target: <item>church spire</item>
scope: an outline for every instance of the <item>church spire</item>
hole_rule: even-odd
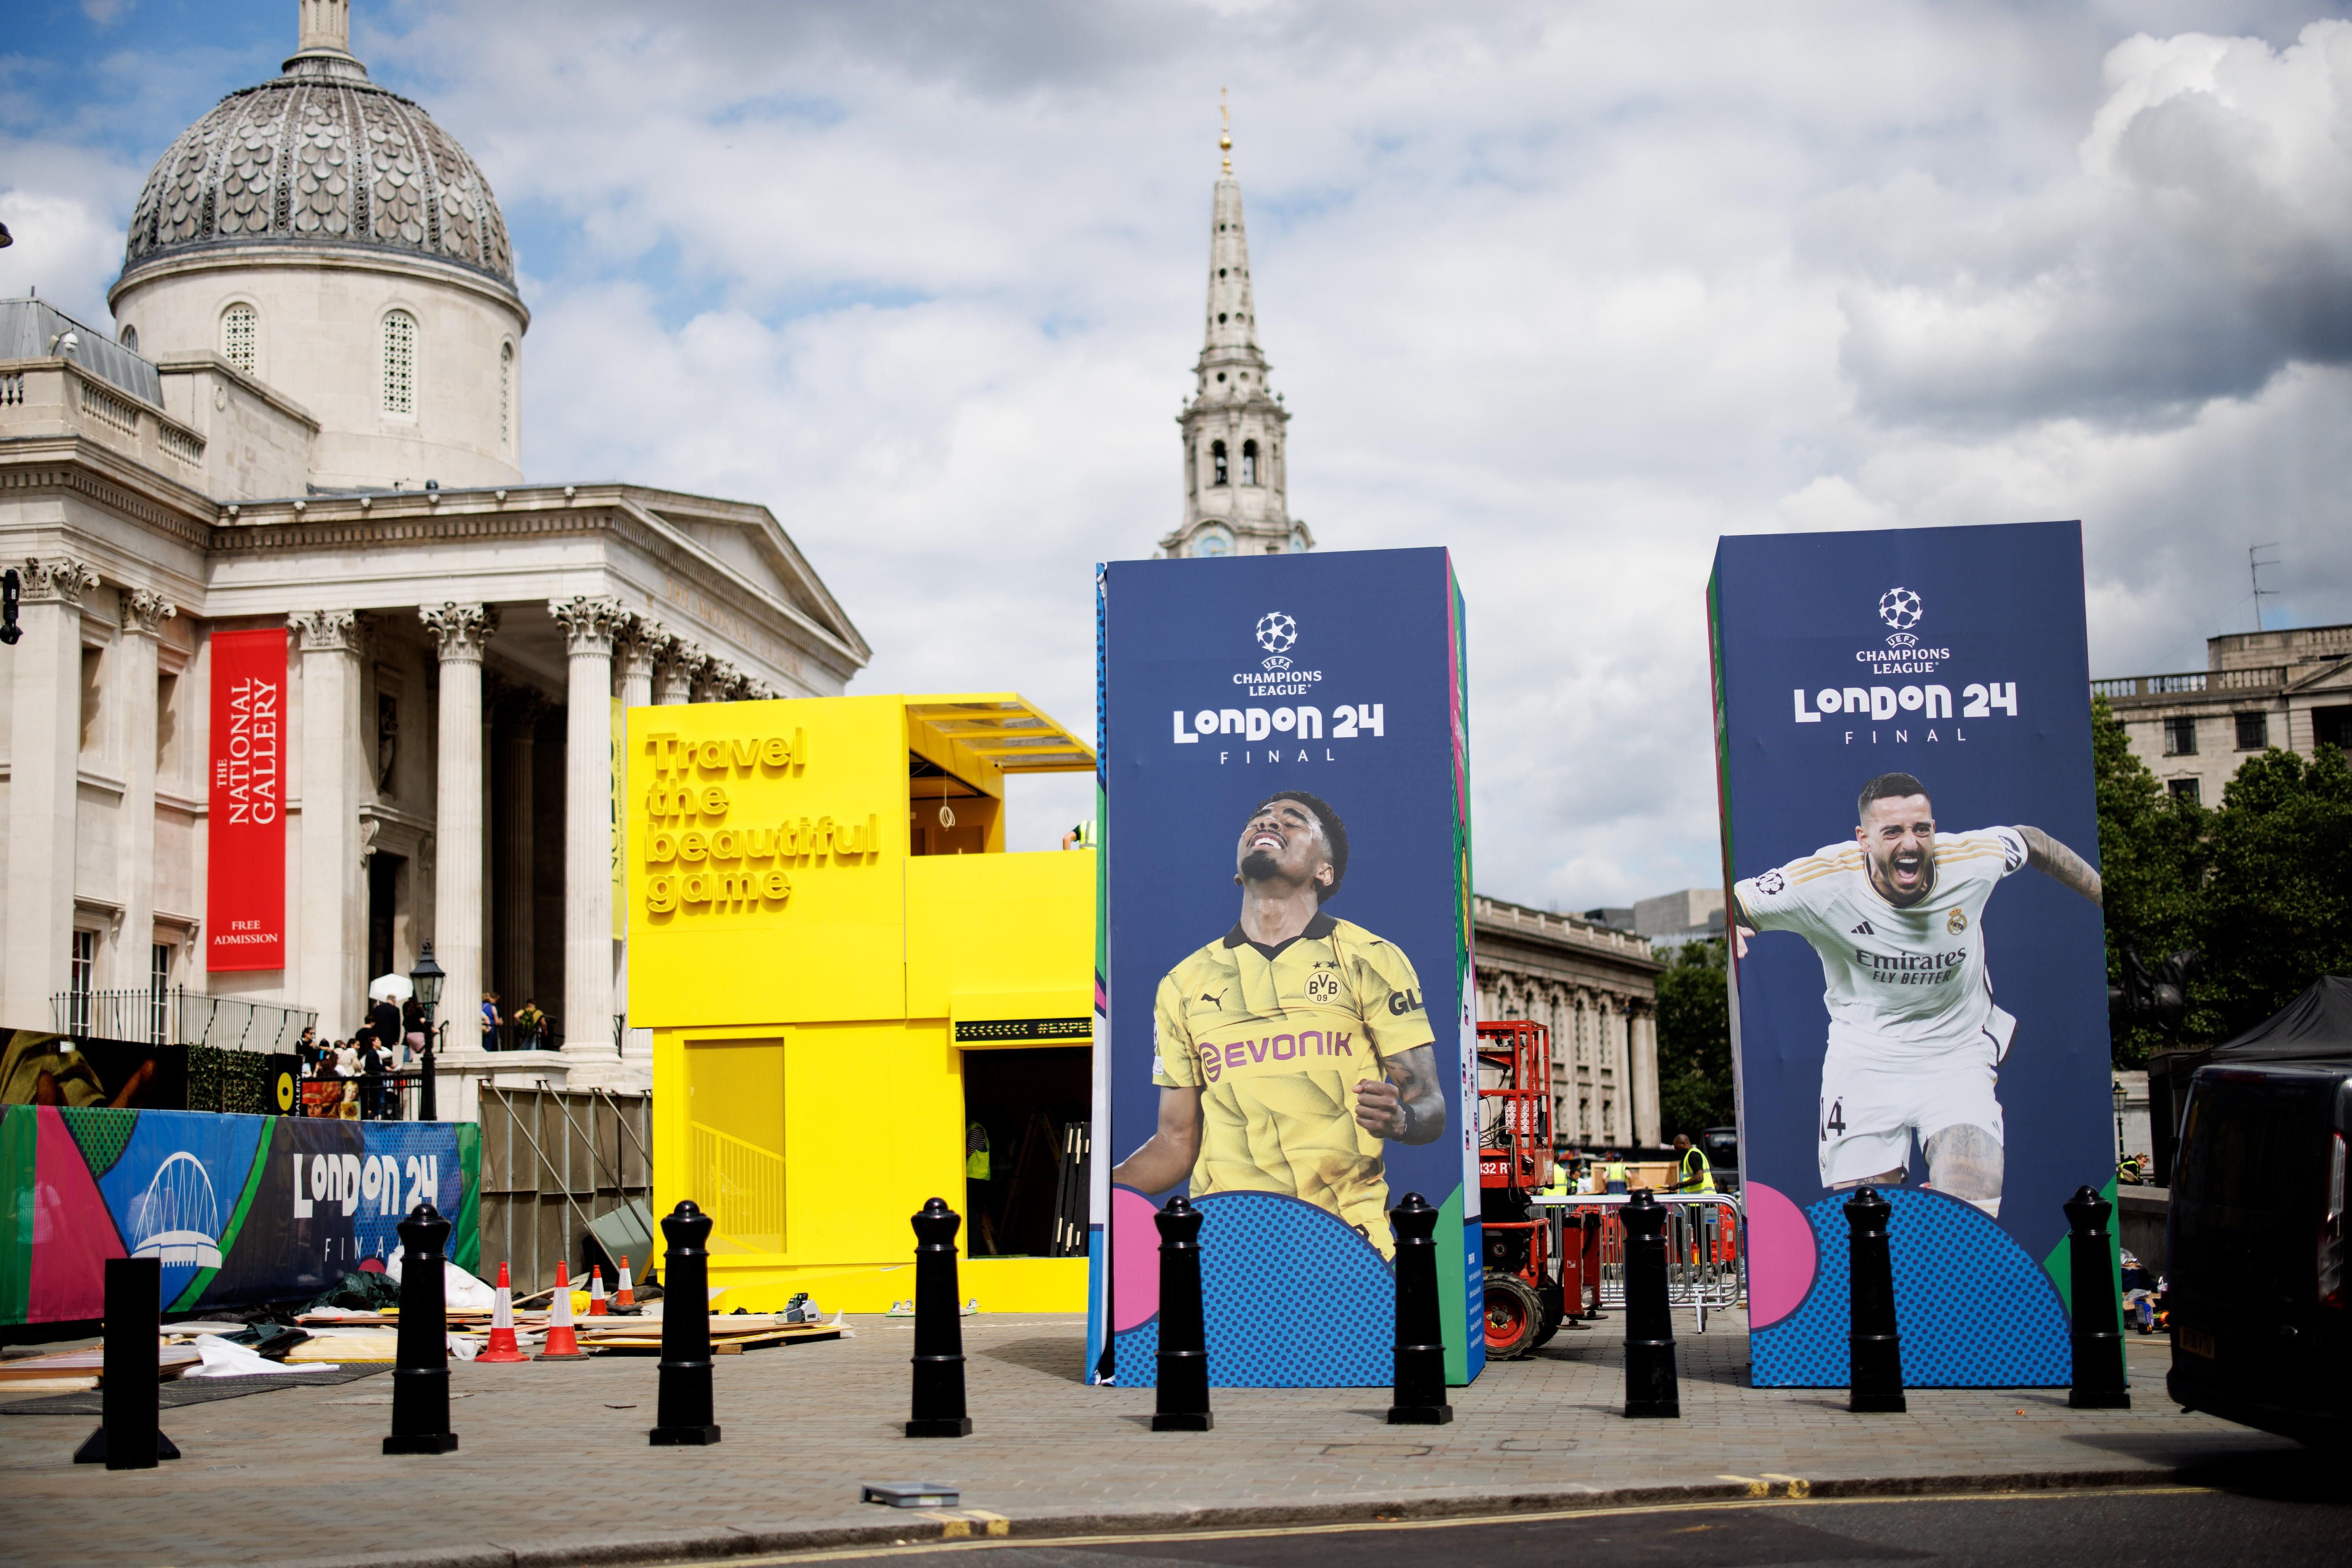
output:
[[[1186,439],[1186,503],[1182,524],[1160,542],[1163,553],[1171,556],[1279,553],[1309,549],[1312,535],[1286,513],[1285,435],[1289,413],[1267,386],[1268,363],[1259,344],[1241,191],[1232,171],[1230,120],[1221,96],[1221,174],[1213,184],[1210,260],[1203,348],[1195,366],[1196,392],[1179,417]]]

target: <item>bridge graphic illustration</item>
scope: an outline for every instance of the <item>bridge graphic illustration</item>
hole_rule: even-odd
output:
[[[193,1154],[177,1150],[163,1161],[132,1210],[132,1228],[140,1237],[131,1256],[157,1258],[163,1265],[218,1269],[223,1260],[216,1242],[220,1220],[215,1193],[207,1173]]]

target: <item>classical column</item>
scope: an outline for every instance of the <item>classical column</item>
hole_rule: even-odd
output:
[[[484,974],[482,665],[485,643],[497,626],[497,608],[487,604],[446,602],[439,607],[420,607],[419,618],[436,638],[438,655],[437,767],[436,801],[435,956],[446,977],[435,1020],[450,1024],[443,1038],[452,1050],[472,1051],[479,1047],[478,1021]]]
[[[504,693],[496,704],[492,733],[504,754],[495,786],[500,798],[500,840],[490,862],[497,868],[493,901],[494,982],[488,988],[504,986],[501,1013],[510,1020],[535,986],[535,833],[534,807],[535,728],[542,700],[533,692],[516,690]]]
[[[99,580],[92,568],[68,558],[27,559],[20,565],[22,640],[4,655],[10,667],[11,722],[8,807],[9,854],[5,904],[5,995],[0,995],[1,1014],[13,1027],[48,1028],[52,997],[68,989],[74,894],[78,767],[80,746],[81,601]]]
[[[688,704],[694,700],[693,688],[710,662],[709,655],[695,643],[674,637],[658,659],[654,700],[657,706],[676,706]]]
[[[593,1083],[617,1073],[619,1063],[613,1043],[612,776],[612,655],[614,632],[625,613],[617,600],[580,596],[549,603],[550,614],[565,629],[568,656],[567,745],[565,781],[565,985],[562,1019],[566,1056],[579,1058],[588,1072],[574,1071],[570,1082]]]
[[[358,1021],[366,980],[359,801],[363,764],[359,727],[359,618],[354,611],[310,611],[289,618],[298,635],[301,658],[300,821],[298,915],[293,924],[297,966],[292,994],[319,1014],[317,1027],[321,1038],[343,1038]]]
[[[1663,1144],[1661,1120],[1655,1017],[1653,1010],[1637,1003],[1628,1020],[1630,1041],[1629,1085],[1636,1139],[1654,1147]],[[1687,1129],[1696,1136],[1705,1129]]]
[[[155,796],[157,769],[160,632],[163,622],[176,616],[176,607],[160,595],[145,591],[125,591],[121,596],[121,623],[115,685],[121,693],[126,716],[125,793],[122,800],[123,928],[119,972],[129,985],[144,990],[151,979],[155,904]]]
[[[619,669],[619,693],[625,707],[653,706],[655,679],[658,666],[678,645],[678,640],[650,617],[632,613],[616,637],[615,650]]]
[[[678,639],[649,616],[631,614],[616,646],[619,662],[619,693],[625,709],[653,705],[656,674],[678,646]],[[652,1069],[651,1030],[624,1027],[621,1052],[625,1082],[632,1087],[640,1081],[650,1087]],[[628,1015],[628,941],[625,934],[617,947],[614,967],[613,1008],[625,1020]],[[630,779],[635,762],[624,737],[619,753],[624,806],[632,799]],[[626,920],[617,922],[625,932]]]

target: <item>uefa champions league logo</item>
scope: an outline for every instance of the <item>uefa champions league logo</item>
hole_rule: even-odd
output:
[[[1266,653],[1277,654],[1286,653],[1297,642],[1298,630],[1295,619],[1286,612],[1271,612],[1260,617],[1255,627],[1255,640]]]
[[[1878,601],[1878,613],[1884,622],[1897,631],[1906,631],[1918,623],[1922,617],[1924,607],[1921,596],[1914,591],[1900,586],[1889,589]]]

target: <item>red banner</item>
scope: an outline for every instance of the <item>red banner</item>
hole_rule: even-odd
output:
[[[279,970],[285,967],[285,890],[284,747],[289,633],[283,629],[215,632],[211,639],[212,689],[206,945],[208,971]]]

